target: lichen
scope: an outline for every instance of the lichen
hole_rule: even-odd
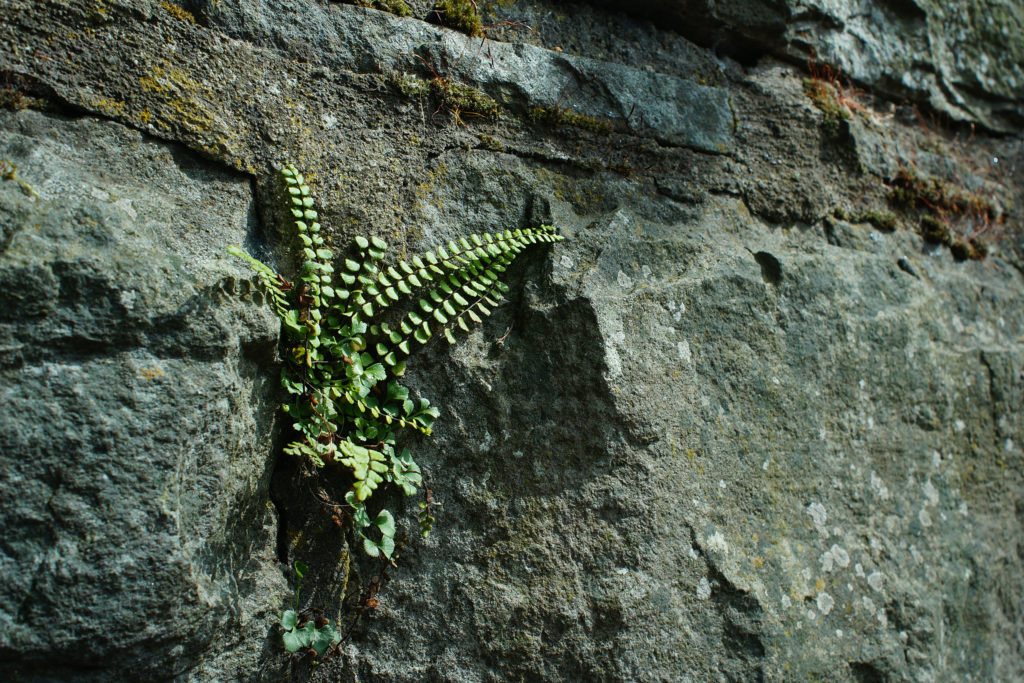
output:
[[[162,0],[157,4],[172,16],[179,20],[184,21],[191,24],[195,24],[195,18],[189,11],[175,4]]]

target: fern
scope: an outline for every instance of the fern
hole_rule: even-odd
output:
[[[326,246],[308,184],[290,163],[280,170],[302,257],[294,284],[236,246],[228,252],[246,261],[255,271],[269,305],[282,322],[284,357],[281,382],[289,397],[282,407],[298,437],[283,449],[320,467],[335,462],[350,471],[354,483],[344,498],[352,510],[353,523],[369,556],[393,558],[395,521],[387,509],[370,519],[365,502],[387,482],[414,496],[422,484],[422,472],[407,448],[396,451],[396,428],[412,428],[428,436],[439,411],[425,399],[413,400],[408,389],[396,380],[405,372],[405,359],[420,345],[439,335],[454,344],[456,331],[467,331],[491,313],[509,288],[499,279],[520,252],[531,245],[563,240],[550,226],[464,236],[409,259],[386,262],[387,243],[376,237],[355,237],[352,257],[343,259],[335,271],[334,253]],[[412,307],[391,324],[377,320],[403,298],[413,300]],[[429,502],[420,505],[420,528],[425,536],[433,525]]]

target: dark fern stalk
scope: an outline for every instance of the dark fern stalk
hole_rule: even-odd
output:
[[[378,238],[355,237],[354,258],[345,258],[335,272],[333,251],[326,247],[310,191],[302,175],[289,163],[281,171],[303,257],[294,284],[234,245],[228,251],[253,266],[269,305],[284,325],[282,384],[290,397],[282,406],[299,438],[284,447],[286,453],[307,458],[319,468],[333,462],[350,469],[354,483],[344,499],[352,508],[352,521],[369,556],[391,558],[394,551],[395,521],[388,509],[371,518],[364,503],[383,482],[393,483],[414,496],[422,483],[422,475],[408,448],[396,449],[395,428],[413,428],[428,436],[439,411],[425,399],[413,400],[397,378],[405,373],[405,358],[413,351],[413,342],[422,345],[438,334],[455,344],[454,329],[467,331],[490,313],[508,287],[498,279],[522,250],[531,245],[563,240],[550,226],[462,237],[418,256],[384,265],[387,244]],[[414,305],[393,325],[376,321],[380,314],[405,297],[414,298]],[[433,522],[428,503],[420,506],[420,528],[425,537]]]

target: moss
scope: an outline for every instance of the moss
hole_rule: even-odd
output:
[[[402,0],[346,0],[349,4],[353,4],[362,7],[374,9],[405,17],[412,15],[412,11],[406,3]]]
[[[926,241],[948,245],[957,259],[982,259],[988,254],[988,247],[977,239],[978,234],[997,234],[1003,221],[990,199],[982,195],[970,192],[938,178],[921,176],[913,168],[902,168],[889,182],[891,203],[908,212],[916,212],[921,216],[919,231]]]
[[[823,114],[822,126],[827,132],[838,132],[841,121],[850,119],[850,112],[840,103],[835,88],[825,81],[817,78],[805,78],[803,82],[804,92],[815,105]]]
[[[950,245],[950,250],[955,259],[960,261],[969,259],[974,257],[974,251],[969,242],[962,240],[954,240]]]
[[[439,76],[426,80],[413,76],[402,75],[392,75],[389,79],[402,94],[408,97],[426,97],[432,90],[439,98],[441,107],[450,112],[457,122],[465,123],[464,117],[497,118],[501,112],[501,106],[492,98],[480,89]]]
[[[157,4],[172,16],[180,20],[191,24],[195,24],[194,16],[187,10],[175,4],[161,0]]]
[[[492,136],[484,134],[480,134],[478,137],[480,142],[480,146],[486,149],[497,152],[502,152],[506,149],[505,145]]]
[[[430,83],[441,98],[442,105],[450,111],[457,119],[465,115],[475,115],[490,118],[496,118],[500,113],[501,107],[495,100],[479,89],[444,78],[435,78]]]
[[[430,82],[423,79],[403,74],[392,78],[392,81],[402,94],[408,97],[426,97],[430,92]]]
[[[850,222],[859,223],[869,223],[882,230],[892,232],[898,227],[898,220],[895,214],[887,211],[869,210],[849,218]]]
[[[9,87],[0,88],[0,108],[7,109],[13,111],[19,111],[27,108],[31,108],[39,110],[45,110],[49,108],[49,103],[43,99],[30,96],[18,89]]]
[[[556,107],[533,107],[529,113],[529,118],[534,121],[545,123],[553,126],[568,125],[598,133],[610,133],[614,131],[614,124],[609,120],[591,116]]]
[[[481,18],[474,2],[470,0],[439,0],[433,7],[432,11],[428,16],[428,20],[448,28],[460,31],[470,36],[483,36],[483,30]]]
[[[928,215],[921,218],[919,232],[926,241],[947,245],[951,243],[952,238],[952,234],[947,225],[936,217]]]

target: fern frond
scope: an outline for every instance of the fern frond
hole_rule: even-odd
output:
[[[405,260],[385,264],[387,244],[378,237],[356,237],[353,255],[335,264],[333,251],[325,244],[309,185],[294,166],[286,163],[281,170],[287,207],[293,219],[301,260],[294,284],[236,246],[227,251],[250,264],[284,330],[282,384],[289,398],[282,406],[299,438],[283,449],[320,467],[335,461],[349,469],[354,483],[345,498],[368,555],[390,557],[394,549],[394,520],[386,509],[371,521],[364,503],[383,482],[395,483],[411,496],[422,483],[422,475],[407,448],[396,455],[394,427],[411,428],[429,436],[440,411],[425,399],[411,400],[408,389],[389,378],[402,376],[413,341],[423,345],[439,333],[454,344],[454,329],[465,331],[491,313],[509,287],[499,280],[518,254],[531,245],[563,240],[550,226],[467,235]],[[403,299],[412,303],[393,325],[376,320]],[[422,533],[428,533],[433,522],[428,503],[419,516]],[[360,530],[376,526],[382,538],[376,542]]]

